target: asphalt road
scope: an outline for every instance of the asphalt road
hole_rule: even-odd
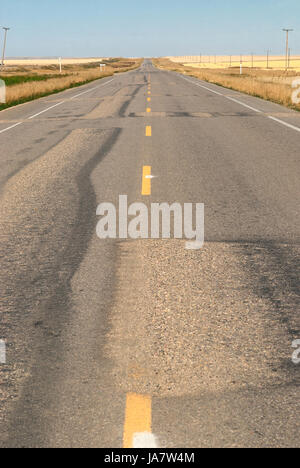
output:
[[[162,447],[299,447],[299,366],[292,363],[293,341],[299,339],[300,167],[300,115],[278,105],[176,74],[155,69],[148,60],[139,70],[115,76],[5,111],[0,113],[0,195],[1,319],[0,338],[7,343],[7,364],[0,364],[0,447],[114,447],[148,445]],[[100,240],[96,234],[96,206],[103,202],[118,203],[118,195],[128,195],[128,202],[205,203],[205,244],[202,250],[186,251],[184,240]],[[142,178],[144,166],[151,167],[152,179]]]

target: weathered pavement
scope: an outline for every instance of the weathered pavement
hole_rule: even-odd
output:
[[[300,127],[300,115],[277,105],[171,73],[157,70],[147,60],[141,69],[2,112],[0,117],[1,167],[0,247],[1,271],[0,338],[7,342],[7,365],[0,364],[0,447],[122,447],[137,432],[152,431],[158,447],[299,447],[299,365],[292,364],[293,340],[300,339],[299,320],[299,208],[300,188],[299,153],[300,133],[291,127]],[[205,203],[205,247],[198,251],[188,251],[181,240],[100,241],[96,235],[96,206],[103,201],[117,203],[120,194],[128,194],[128,202]],[[151,166],[153,178],[149,197],[142,195],[142,166]],[[287,127],[270,116],[292,125]],[[133,418],[141,410],[141,421]]]

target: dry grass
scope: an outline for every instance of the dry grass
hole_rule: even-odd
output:
[[[33,81],[11,85],[7,85],[6,90],[6,104],[0,105],[0,110],[18,104],[74,87],[102,78],[122,72],[131,70],[136,68],[141,65],[141,60],[117,59],[103,61],[106,65],[105,73],[100,71],[99,63],[88,63],[76,65],[69,65],[64,67],[62,76],[57,77],[57,66],[42,66],[34,65],[18,67],[6,67],[4,71],[1,71],[1,78],[8,78],[14,76],[29,76],[33,77]],[[40,76],[47,75],[48,79],[41,81],[34,81],[34,76]],[[53,73],[53,78],[50,77]]]
[[[289,72],[266,70],[244,69],[244,75],[240,75],[239,69],[203,69],[192,67],[188,67],[181,64],[172,62],[168,59],[158,59],[153,62],[160,68],[176,71],[212,83],[231,89],[278,103],[294,109],[300,111],[300,105],[293,104],[292,97],[293,88],[290,86],[293,80],[300,77],[300,73],[289,71]]]
[[[222,68],[239,67],[242,60],[243,67],[279,70],[285,70],[286,64],[286,60],[284,56],[269,56],[269,60],[266,56],[261,56],[253,55],[253,62],[251,55],[245,55],[241,56],[218,56],[203,56],[200,63],[200,56],[178,57],[166,57],[176,63],[181,63],[187,66],[201,68],[219,69]],[[291,56],[289,63],[290,69],[296,71],[300,71],[300,56]]]
[[[40,67],[52,65],[58,65],[58,58],[43,59],[43,58],[21,58],[19,59],[6,59],[4,63],[8,66],[40,66]],[[96,63],[101,62],[104,58],[62,58],[62,62],[63,66],[66,65],[75,65],[91,63]]]
[[[80,72],[75,74],[71,74],[68,76],[50,79],[46,81],[35,81],[7,87],[7,104],[15,101],[19,101],[30,98],[34,99],[33,98],[42,94],[50,94],[56,91],[72,87],[77,84],[79,84],[98,79],[100,75],[99,71],[92,71],[88,72]],[[110,76],[109,72],[101,75],[104,76]]]

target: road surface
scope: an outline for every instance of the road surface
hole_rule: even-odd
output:
[[[299,365],[292,363],[293,341],[299,339],[299,289],[300,115],[278,105],[174,73],[158,70],[147,59],[140,69],[48,97],[0,113],[0,181],[1,185],[0,230],[1,339],[6,342],[7,362],[0,365],[0,447],[130,447],[134,446],[181,447],[299,447]],[[100,240],[96,234],[98,204],[104,202],[118,203],[119,195],[128,195],[128,203],[205,203],[205,244],[202,250],[185,250],[185,240]],[[143,178],[145,168],[154,178]]]

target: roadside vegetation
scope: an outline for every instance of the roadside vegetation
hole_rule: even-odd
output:
[[[6,67],[1,72],[0,79],[4,80],[6,84],[6,104],[0,104],[0,110],[4,109],[68,89],[80,86],[105,77],[112,76],[116,73],[128,71],[138,68],[141,63],[141,59],[110,59],[97,63],[89,63],[77,65],[68,65],[63,67],[63,74],[58,74],[57,66],[51,65],[42,67],[37,65],[24,66],[20,67]],[[100,63],[106,64],[105,71],[100,71]]]
[[[176,63],[164,58],[162,59],[156,59],[152,62],[159,68],[178,72],[211,83],[267,100],[284,105],[295,110],[300,111],[300,104],[297,105],[292,102],[292,94],[294,90],[291,86],[294,79],[300,78],[300,73],[291,70],[287,72],[286,71],[261,69],[244,68],[243,75],[240,75],[240,68],[216,69],[207,69],[186,66],[180,63]]]

